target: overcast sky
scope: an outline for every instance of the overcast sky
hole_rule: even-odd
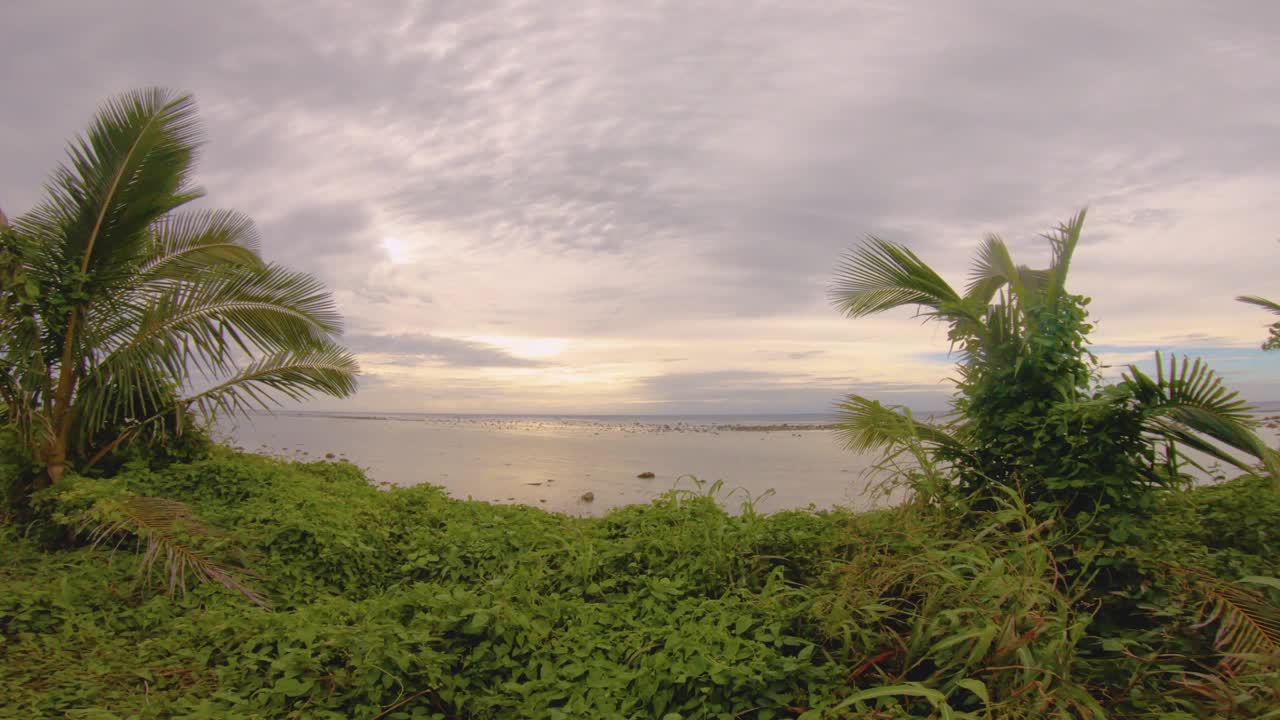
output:
[[[1155,347],[1206,356],[1254,400],[1280,399],[1280,354],[1259,351],[1267,315],[1232,300],[1238,294],[1280,294],[1280,2],[1222,2],[702,1],[175,2],[42,2],[8,3],[0,29],[5,85],[0,111],[0,205],[13,216],[33,205],[45,177],[104,97],[143,85],[164,85],[196,94],[209,135],[199,174],[210,205],[239,209],[259,221],[267,258],[316,273],[333,289],[365,373],[356,398],[311,407],[415,411],[639,413],[822,412],[841,394],[857,392],[922,408],[942,407],[949,392],[945,329],[918,323],[908,311],[853,322],[839,317],[824,296],[839,257],[868,233],[908,244],[958,285],[985,232],[1002,234],[1020,262],[1044,265],[1048,251],[1035,235],[1088,205],[1091,215],[1072,272],[1072,290],[1094,296],[1095,342],[1108,363],[1146,358]]]

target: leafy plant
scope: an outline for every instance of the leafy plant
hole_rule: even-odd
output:
[[[334,340],[341,323],[330,296],[314,278],[262,261],[251,221],[233,211],[181,209],[203,194],[190,182],[201,134],[192,97],[152,88],[123,95],[104,104],[85,135],[70,144],[68,162],[53,173],[42,201],[31,211],[0,227],[0,421],[16,424],[45,473],[39,484],[58,483],[71,464],[83,472],[123,443],[182,429],[162,422],[166,416],[182,420],[186,408],[203,415],[271,405],[275,396],[298,398],[315,392],[344,397],[355,390],[356,362]]]
[[[1184,457],[1177,449],[1183,445],[1251,470],[1231,449],[1263,463],[1280,484],[1280,468],[1273,453],[1255,436],[1248,407],[1201,362],[1165,365],[1158,354],[1155,379],[1133,366],[1119,383],[1102,384],[1096,359],[1088,350],[1087,298],[1067,292],[1067,276],[1086,218],[1083,211],[1047,235],[1052,261],[1044,270],[1015,264],[1003,240],[989,235],[977,253],[965,293],[959,293],[908,248],[872,237],[851,252],[840,267],[830,294],[834,304],[851,318],[914,305],[925,319],[946,323],[958,360],[958,380],[951,423],[945,425],[919,421],[902,411],[858,395],[837,404],[845,444],[857,450],[919,448],[929,451],[929,465],[943,465],[963,493],[990,493],[995,486],[1015,488],[1042,514],[1128,513],[1149,508],[1148,488],[1177,483]]]
[[[206,460],[153,467],[132,463],[111,479],[65,481],[47,493],[72,494],[59,505],[72,523],[100,500],[101,521],[118,519],[112,498],[160,497],[158,530],[229,568],[251,567],[253,588],[271,596],[274,611],[265,613],[212,583],[193,584],[170,599],[146,592],[143,556],[112,551],[113,543],[139,540],[132,522],[95,546],[41,543],[36,525],[0,525],[0,694],[10,712],[26,717],[187,717],[582,718],[680,717],[689,720],[815,718],[1259,717],[1275,709],[1280,680],[1264,654],[1223,665],[1233,648],[1213,646],[1222,624],[1264,619],[1260,608],[1215,609],[1194,582],[1166,567],[1204,568],[1220,579],[1275,576],[1275,494],[1258,478],[1159,495],[1148,521],[1156,529],[1119,549],[1089,549],[1071,524],[1040,518],[1014,489],[997,489],[986,508],[955,498],[945,507],[911,504],[868,512],[729,513],[717,504],[711,484],[594,518],[567,517],[530,508],[454,500],[432,486],[379,490],[348,463],[293,463],[216,449]],[[1099,593],[1095,579],[1107,554],[1127,556],[1142,582]],[[1270,586],[1225,584],[1256,601]]]

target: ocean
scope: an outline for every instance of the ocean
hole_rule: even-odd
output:
[[[877,480],[869,471],[879,456],[845,450],[822,415],[625,416],[501,416],[362,413],[283,412],[240,419],[218,426],[221,437],[246,450],[293,459],[347,461],[360,465],[374,483],[402,486],[430,483],[445,488],[453,497],[497,503],[522,503],[564,513],[598,515],[613,507],[648,502],[672,488],[708,492],[714,483],[721,482],[717,495],[728,509],[737,510],[748,500],[758,511],[843,506],[866,508],[885,501],[883,495],[870,490]]]
[[[221,422],[215,432],[225,441],[249,451],[297,460],[325,460],[356,463],[375,484],[405,486],[429,483],[445,488],[453,497],[496,503],[519,503],[574,515],[599,515],[614,507],[648,502],[672,488],[707,493],[718,483],[716,494],[726,508],[737,512],[747,500],[758,511],[842,506],[861,510],[895,501],[902,493],[887,496],[881,491],[885,474],[874,469],[880,454],[845,450],[830,426],[832,418],[820,415],[700,415],[676,416],[564,415],[449,415],[405,413],[280,412]],[[1280,417],[1268,417],[1259,431],[1274,448],[1280,436]],[[1188,451],[1183,454],[1204,459],[1200,454]]]

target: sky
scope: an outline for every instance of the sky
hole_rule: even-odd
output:
[[[1091,296],[1096,349],[1111,373],[1160,349],[1205,357],[1251,400],[1280,400],[1280,355],[1259,350],[1269,316],[1233,300],[1238,294],[1280,295],[1280,2],[1160,0],[1081,3],[763,0],[610,1],[520,0],[202,2],[44,0],[9,5],[0,28],[6,95],[0,106],[0,206],[13,217],[35,204],[44,180],[105,98],[133,88],[160,85],[195,93],[208,135],[198,173],[207,206],[239,209],[258,221],[265,257],[323,278],[347,320],[344,341],[362,364],[361,390],[351,400],[314,400],[308,408],[431,412],[665,414],[822,412],[848,392],[929,410],[944,407],[951,390],[945,328],[920,323],[908,309],[858,321],[840,317],[826,295],[839,259],[869,234],[907,244],[959,287],[984,233],[999,233],[1020,263],[1044,265],[1049,251],[1039,235],[1087,205],[1090,215],[1072,267],[1071,290]]]

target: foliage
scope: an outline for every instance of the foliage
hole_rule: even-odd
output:
[[[573,518],[529,508],[452,500],[431,486],[377,490],[349,463],[290,463],[218,450],[205,460],[154,467],[135,462],[110,480],[76,480],[47,495],[47,516],[68,524],[105,499],[171,497],[159,510],[200,521],[171,531],[212,561],[253,572],[252,587],[268,596],[274,610],[263,610],[217,584],[192,585],[171,599],[154,591],[169,583],[140,571],[146,558],[101,545],[44,544],[37,526],[4,524],[5,562],[0,565],[0,690],[9,712],[24,717],[734,718],[1254,717],[1278,706],[1265,647],[1214,645],[1223,625],[1274,612],[1278,599],[1267,585],[1249,585],[1253,610],[1230,611],[1208,605],[1203,584],[1168,568],[1204,568],[1221,587],[1280,574],[1280,508],[1266,483],[1252,479],[1158,496],[1140,542],[1114,551],[1110,565],[1066,526],[1040,520],[1016,493],[1001,493],[989,508],[912,505],[870,512],[725,512],[713,496],[716,486],[670,493],[650,505],[621,508],[601,518]],[[1098,571],[1118,572],[1120,556],[1136,581],[1122,592],[1098,596],[1090,580]],[[1062,548],[1078,548],[1076,573],[1063,571]]]
[[[1280,315],[1280,304],[1258,296],[1238,296],[1237,301],[1260,307],[1274,314]],[[1280,322],[1275,322],[1268,326],[1269,335],[1261,346],[1263,350],[1273,350],[1280,349]]]
[[[262,261],[251,221],[231,211],[184,209],[203,194],[191,183],[201,133],[192,97],[155,89],[127,93],[104,104],[85,134],[69,145],[67,163],[53,172],[38,206],[0,227],[0,421],[17,426],[33,460],[46,467],[45,480],[56,483],[67,471],[68,462],[83,473],[124,444],[141,438],[156,441],[182,430],[189,410],[206,417],[216,411],[238,411],[271,404],[277,395],[295,399],[313,393],[346,396],[355,390],[356,363],[334,340],[341,323],[330,296],[314,278]]]
[[[850,253],[838,271],[831,298],[849,317],[860,317],[904,306],[916,306],[925,318],[945,323],[958,357],[957,389],[951,421],[946,425],[926,423],[866,398],[851,396],[838,406],[845,443],[853,449],[887,448],[891,453],[908,446],[928,449],[930,465],[941,468],[961,494],[999,495],[998,488],[1015,488],[1039,517],[1068,516],[1086,525],[1098,514],[1120,519],[1151,510],[1151,489],[1182,483],[1186,447],[1249,470],[1253,469],[1238,453],[1263,463],[1280,484],[1276,455],[1255,436],[1249,409],[1205,364],[1157,360],[1155,379],[1133,366],[1118,383],[1103,384],[1096,358],[1088,351],[1088,298],[1068,293],[1066,279],[1085,219],[1084,211],[1046,236],[1052,256],[1048,268],[1036,270],[1014,263],[1003,240],[989,235],[975,258],[969,285],[962,295],[906,247],[872,237]],[[1130,530],[1111,527],[1112,540],[1125,541]]]

